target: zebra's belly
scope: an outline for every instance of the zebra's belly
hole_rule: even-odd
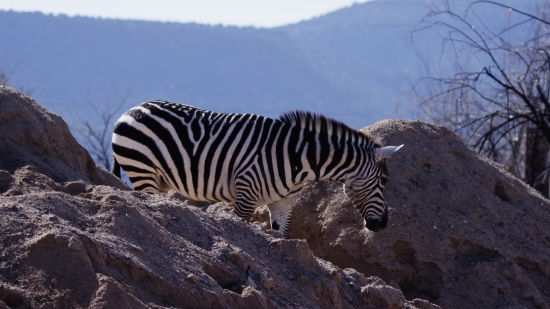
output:
[[[237,198],[236,197],[234,186],[230,187],[232,188],[227,188],[226,194],[221,194],[222,191],[220,186],[220,191],[210,192],[207,194],[198,194],[193,190],[190,192],[178,192],[184,196],[191,199],[199,201],[212,202],[235,202]],[[253,190],[248,192],[248,196],[255,200],[257,206],[268,205],[278,201],[285,197],[289,192],[282,192],[286,195],[281,196],[274,194],[270,194],[257,192]]]
[[[181,188],[173,187],[171,188],[173,189],[181,194],[186,197],[197,201],[214,202],[233,202],[236,200],[235,189],[233,182],[223,182],[218,180],[205,185],[204,183],[197,183],[199,184],[191,183],[187,184],[186,186]]]

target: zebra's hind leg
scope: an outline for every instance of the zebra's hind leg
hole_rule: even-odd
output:
[[[132,184],[134,190],[154,194],[159,193],[161,188],[159,178],[157,174],[152,172],[140,169],[139,171],[133,170],[125,170],[126,174],[127,174],[129,179]]]
[[[272,229],[278,231],[282,233],[284,238],[287,239],[289,238],[290,226],[292,215],[293,202],[293,198],[286,197],[271,204],[267,205],[270,213],[270,221]]]

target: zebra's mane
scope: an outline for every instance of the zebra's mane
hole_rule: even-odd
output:
[[[283,114],[279,117],[279,120],[290,125],[313,129],[322,133],[332,134],[335,130],[338,137],[341,137],[344,132],[348,136],[354,136],[356,140],[363,139],[367,139],[370,144],[380,147],[380,143],[376,140],[360,131],[351,128],[342,122],[325,116],[324,115],[301,110],[294,111],[290,111]]]

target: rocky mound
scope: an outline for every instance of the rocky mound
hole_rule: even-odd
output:
[[[466,148],[456,135],[444,128],[420,122],[404,121],[383,121],[364,130],[377,135],[387,144],[406,144],[387,164],[391,176],[385,194],[391,211],[388,228],[377,234],[364,229],[363,220],[344,195],[340,183],[320,183],[312,185],[297,198],[291,232],[292,240],[278,239],[259,226],[243,222],[230,212],[231,206],[226,204],[203,205],[188,201],[176,194],[152,196],[131,191],[117,179],[94,164],[87,152],[74,140],[64,121],[13,89],[0,87],[0,254],[0,308],[281,308],[437,308],[430,301],[444,308],[550,308],[550,202],[491,162],[480,157]],[[255,220],[266,227],[266,208],[255,213]]]
[[[13,174],[17,169],[27,165],[31,165],[40,172],[56,181],[82,180],[94,184],[104,184],[119,188],[127,188],[125,184],[108,172],[97,166],[85,148],[80,145],[72,135],[66,123],[57,115],[45,109],[30,98],[9,87],[0,86],[0,169]],[[5,173],[0,175],[0,193],[7,180]]]
[[[194,206],[177,194],[151,195],[130,191],[119,181],[95,165],[85,150],[75,141],[62,119],[42,108],[31,99],[10,88],[0,87],[0,232],[0,308],[331,308],[438,308],[425,300],[419,299],[407,301],[400,290],[388,285],[378,277],[368,277],[351,268],[343,269],[314,256],[305,240],[286,240],[275,238],[258,226],[243,222],[231,213],[219,211],[214,207],[203,208]]]
[[[550,308],[550,204],[548,200],[489,160],[484,159],[465,147],[457,136],[445,128],[421,122],[392,120],[380,122],[365,129],[365,133],[376,134],[388,145],[398,145],[404,143],[405,147],[394,154],[388,166],[390,177],[385,193],[390,212],[388,227],[381,232],[373,233],[364,228],[362,218],[345,197],[340,183],[322,183],[311,185],[297,200],[291,227],[291,238],[306,239],[316,256],[332,262],[342,268],[351,267],[365,274],[379,276],[396,288],[402,289],[407,299],[424,298],[446,308]],[[259,217],[266,217],[265,211]]]

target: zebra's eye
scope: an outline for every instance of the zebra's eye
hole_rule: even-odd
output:
[[[387,182],[388,178],[389,177],[383,176],[381,176],[380,179],[380,183],[385,186]]]

